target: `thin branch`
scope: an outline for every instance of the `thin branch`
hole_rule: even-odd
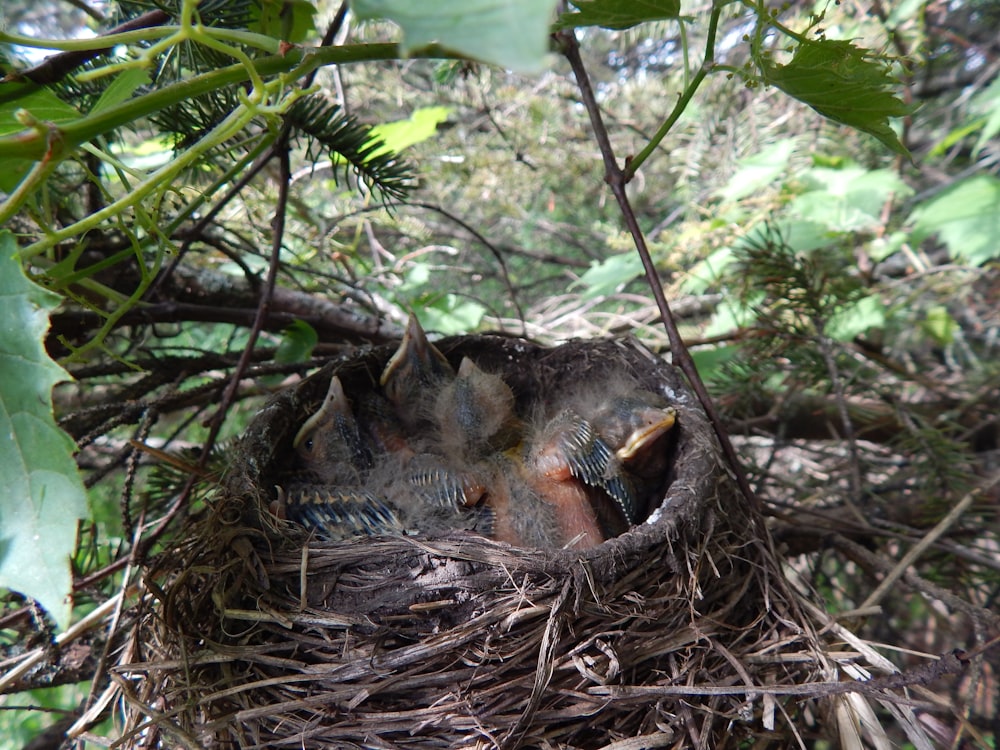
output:
[[[685,375],[709,418],[727,461],[749,506],[759,513],[761,509],[760,502],[751,488],[717,410],[702,380],[692,357],[681,336],[663,291],[663,287],[649,252],[645,239],[626,192],[627,174],[619,166],[580,52],[579,44],[572,31],[557,33],[557,40],[575,75],[605,166],[605,180],[611,188],[642,261],[646,277],[665,326],[673,359]],[[717,25],[720,8],[713,8],[712,28]]]
[[[27,81],[40,86],[58,82],[75,69],[98,56],[111,52],[113,47],[81,51],[68,51],[49,56],[44,61],[33,67],[22,71],[11,71],[0,82]],[[164,11],[157,9],[145,13],[98,35],[105,36],[165,25],[171,17]]]

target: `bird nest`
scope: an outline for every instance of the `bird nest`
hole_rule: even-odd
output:
[[[772,692],[775,685],[800,685],[834,676],[767,549],[765,529],[734,487],[705,414],[674,368],[634,345],[617,342],[576,342],[552,348],[500,336],[446,338],[437,345],[454,367],[465,357],[503,378],[515,392],[519,411],[583,381],[598,384],[624,370],[645,388],[666,397],[677,411],[676,423],[660,449],[670,454],[656,501],[632,529],[591,549],[519,548],[462,530],[323,540],[275,514],[276,486],[286,481],[294,437],[337,374],[350,395],[374,389],[393,348],[377,348],[335,362],[274,398],[254,417],[210,506],[146,572],[151,585],[116,677],[122,697],[124,746],[444,748],[473,747],[603,747],[617,740],[645,738],[622,747],[785,747],[818,716],[810,702]]]

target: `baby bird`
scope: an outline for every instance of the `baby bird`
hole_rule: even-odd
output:
[[[485,535],[491,534],[494,527],[494,512],[480,502],[486,491],[485,479],[477,474],[453,469],[441,457],[428,454],[418,454],[411,459],[402,460],[397,456],[385,456],[378,462],[370,477],[368,488],[394,509],[408,533],[438,533],[454,529],[472,530]]]
[[[327,395],[317,412],[306,420],[294,438],[293,445],[305,475],[318,484],[347,485],[360,483],[373,463],[372,453],[362,436],[339,377],[334,375],[331,379]]]
[[[677,411],[662,396],[640,388],[630,388],[603,400],[587,417],[595,431],[614,453],[605,473],[610,493],[620,500],[614,491],[616,483],[628,490],[621,497],[625,498],[626,512],[631,523],[638,522],[638,506],[663,478],[667,468],[669,459],[663,439],[675,424]]]
[[[520,457],[509,453],[494,457],[491,464],[493,470],[489,475],[486,505],[493,514],[492,538],[521,548],[557,548],[565,545],[565,534],[558,521],[556,506],[542,498],[535,488],[537,481],[533,480]]]
[[[602,529],[595,503],[608,502],[594,490],[605,485],[604,475],[611,457],[610,448],[596,435],[588,422],[571,410],[565,410],[546,423],[532,438],[526,449],[521,467],[525,483],[540,500],[550,506],[560,533],[561,545],[582,549],[595,546],[627,528],[621,520],[613,524],[614,528]],[[613,516],[604,513],[605,520],[613,520]]]
[[[386,398],[376,392],[365,392],[359,399],[357,410],[357,418],[361,428],[376,454],[395,454],[405,460],[416,454],[392,405]]]
[[[474,464],[490,455],[510,448],[519,441],[522,426],[515,413],[515,398],[511,389],[499,375],[485,372],[466,356],[461,363],[456,377],[444,384],[434,400],[429,419],[434,428],[435,451],[444,456],[455,457],[469,464]]]
[[[287,491],[281,487],[277,488],[279,514],[313,532],[319,539],[339,541],[358,536],[404,534],[405,526],[399,515],[390,505],[370,491],[360,488],[343,488],[321,485],[297,484],[289,487]]]
[[[388,361],[380,377],[380,384],[386,397],[394,407],[404,429],[411,434],[418,426],[420,421],[442,384],[454,379],[455,371],[441,352],[428,340],[415,315],[411,314],[399,348]]]

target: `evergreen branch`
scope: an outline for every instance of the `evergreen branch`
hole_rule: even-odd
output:
[[[336,179],[337,166],[343,166],[345,175],[349,167],[369,187],[375,187],[385,196],[401,200],[413,183],[413,175],[409,165],[393,152],[386,150],[381,140],[373,139],[370,128],[359,124],[354,118],[345,114],[340,106],[329,102],[319,96],[311,96],[297,101],[290,110],[287,117],[291,126],[308,139],[307,153],[314,161],[318,157],[310,152],[316,143],[330,155],[334,168],[333,173]]]
[[[0,138],[0,159],[39,160],[46,158],[62,158],[79,145],[173,105],[209,92],[249,80],[250,74],[243,64],[238,63],[183,80],[72,122],[59,125],[40,124]],[[398,45],[390,43],[330,47],[310,50],[295,47],[285,53],[258,58],[253,61],[254,70],[262,79],[280,74],[303,75],[325,65],[398,59]]]

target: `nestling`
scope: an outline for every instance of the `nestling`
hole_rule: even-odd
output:
[[[402,425],[407,432],[413,434],[442,385],[456,378],[454,369],[440,351],[428,340],[415,315],[411,314],[399,347],[389,360],[380,376],[380,384],[386,397],[394,407]]]
[[[339,377],[334,375],[331,379],[327,395],[317,412],[307,419],[294,438],[293,443],[301,468],[308,479],[318,484],[344,485],[356,485],[363,481],[365,474],[373,465],[372,453],[362,436]]]

